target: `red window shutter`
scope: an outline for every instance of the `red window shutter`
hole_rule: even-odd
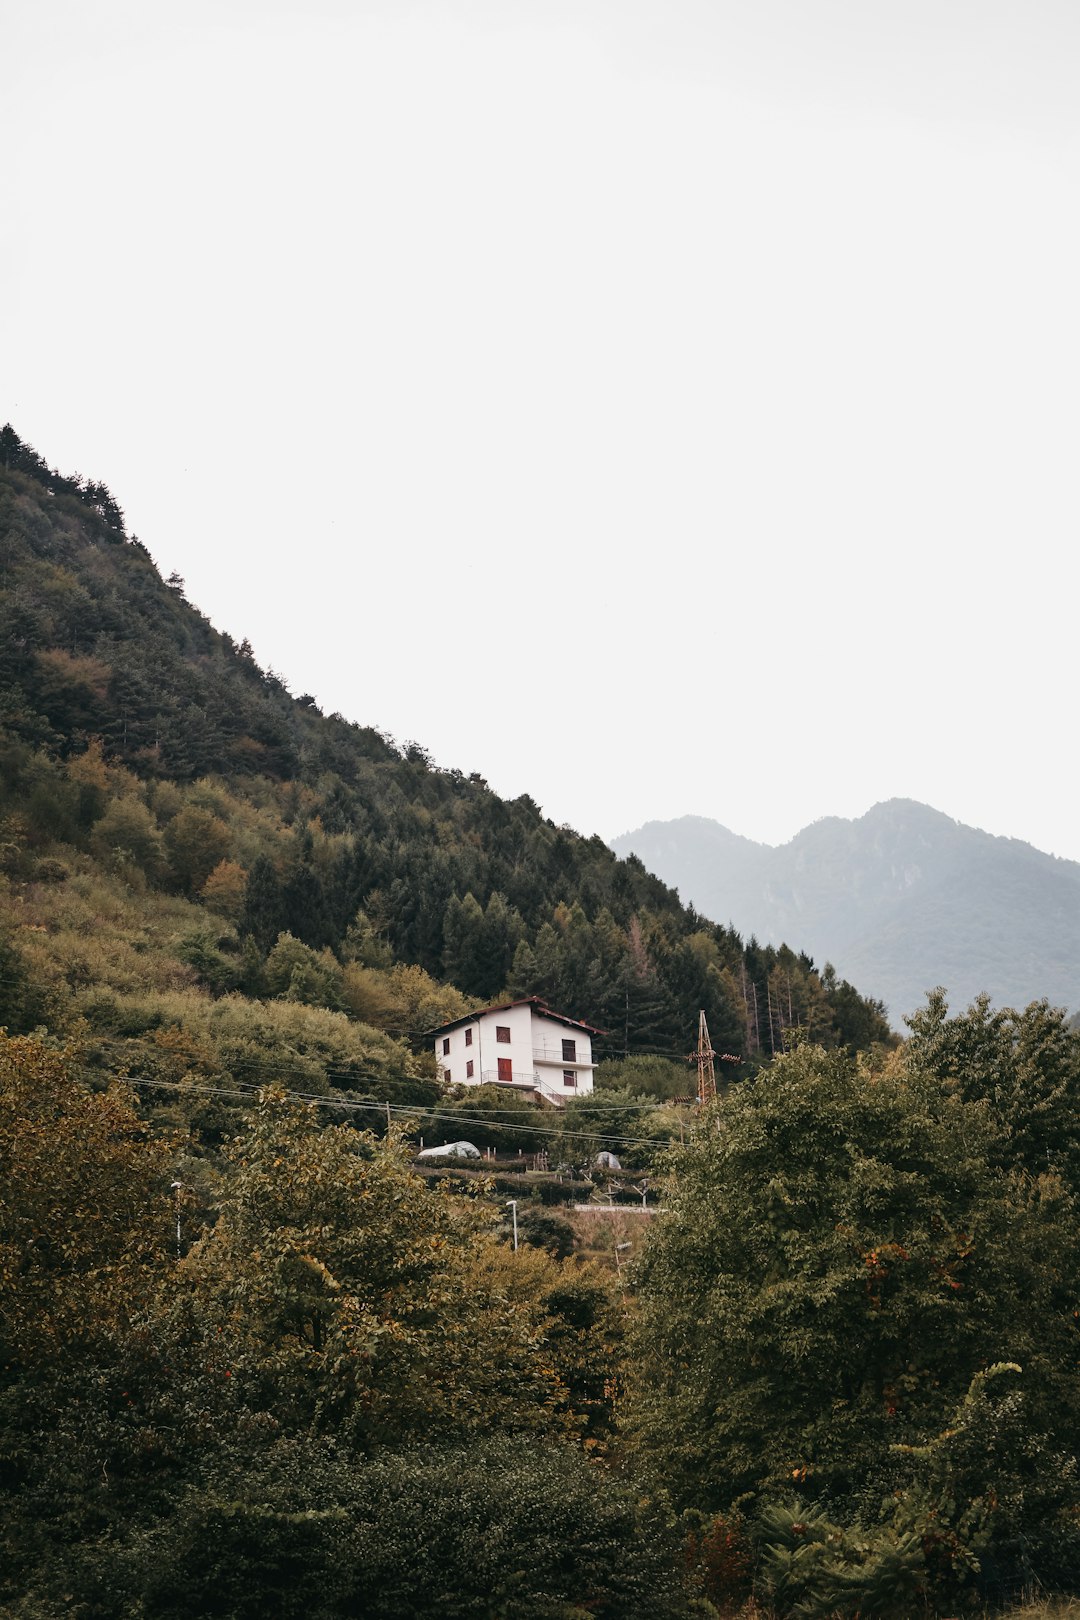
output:
[[[496,1026],[496,1039],[498,1043],[507,1044],[511,1043],[511,1031],[509,1026]]]

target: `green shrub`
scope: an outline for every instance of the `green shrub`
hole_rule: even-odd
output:
[[[265,977],[269,994],[307,1005],[340,1011],[342,1004],[342,983],[340,967],[329,951],[316,952],[286,932],[279,935],[266,960]]]
[[[181,961],[192,967],[201,982],[216,994],[223,994],[237,987],[241,966],[236,956],[227,956],[220,948],[222,941],[218,932],[202,928],[187,935],[179,942],[176,954]]]
[[[518,1230],[520,1241],[530,1246],[543,1250],[558,1259],[565,1259],[573,1252],[576,1241],[575,1231],[570,1222],[561,1217],[542,1210],[527,1209],[523,1214],[519,1212]]]
[[[142,871],[151,882],[159,882],[166,870],[165,848],[156,821],[141,800],[132,796],[112,800],[94,827],[90,841],[92,851],[99,859],[120,871],[132,864]]]
[[[568,1205],[587,1202],[595,1190],[591,1182],[551,1179],[546,1179],[535,1184],[535,1191],[541,1203],[548,1206]]]
[[[921,1538],[912,1531],[899,1534],[886,1528],[869,1533],[842,1530],[813,1505],[800,1503],[788,1506],[771,1506],[763,1512],[760,1528],[762,1574],[777,1615],[809,1620],[859,1620],[873,1615],[884,1620],[906,1620],[921,1606],[926,1587],[926,1573]]]
[[[561,1443],[541,1450],[501,1438],[449,1450],[429,1448],[387,1452],[359,1465],[337,1457],[330,1441],[288,1443],[244,1471],[187,1490],[170,1522],[138,1540],[126,1569],[146,1620],[258,1620],[267,1615],[300,1620],[363,1615],[365,1620],[410,1620],[429,1615],[448,1620],[670,1620],[689,1613],[677,1567],[675,1539],[664,1525],[646,1522],[631,1490]]]

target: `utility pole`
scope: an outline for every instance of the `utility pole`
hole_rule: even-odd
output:
[[[712,1046],[704,1010],[700,1010],[699,1017],[698,1044],[696,1050],[689,1055],[689,1061],[696,1061],[698,1072],[698,1102],[701,1106],[716,1100],[716,1088],[714,1064],[715,1052]]]
[[[506,1201],[512,1211],[513,1233],[513,1248],[514,1252],[518,1252],[518,1231],[517,1210],[518,1200],[511,1199]]]

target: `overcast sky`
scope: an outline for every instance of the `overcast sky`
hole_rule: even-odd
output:
[[[610,837],[652,818],[698,812],[753,838],[779,843],[822,814],[854,815],[895,794],[920,799],[966,822],[1080,859],[1076,748],[1080,372],[1080,10],[1072,0],[311,0],[301,8],[269,0],[2,0],[0,414],[52,464],[105,480],[163,571],[183,574],[190,600],[322,707],[426,745],[440,764],[479,771],[503,794],[530,793],[555,820]]]

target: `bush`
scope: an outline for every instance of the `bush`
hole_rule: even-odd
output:
[[[91,850],[100,860],[121,871],[132,864],[152,882],[158,882],[165,872],[166,861],[164,844],[155,819],[138,798],[126,797],[112,800],[95,826],[90,841]]]
[[[436,1117],[425,1130],[431,1145],[438,1141],[451,1141],[465,1137],[481,1148],[491,1147],[501,1154],[521,1152],[531,1155],[547,1147],[549,1139],[546,1134],[537,1134],[536,1127],[546,1121],[532,1103],[525,1098],[494,1085],[483,1085],[472,1088],[442,1104]]]
[[[312,1006],[340,1011],[342,988],[340,967],[328,949],[318,953],[286,932],[279,935],[266,960],[265,969],[266,984],[271,995]]]
[[[124,996],[102,986],[80,995],[77,1004],[90,1029],[98,1033],[134,1038],[161,1027],[169,1021],[161,1006],[161,998]]]
[[[631,1491],[563,1444],[539,1450],[498,1438],[465,1448],[391,1451],[359,1465],[334,1454],[331,1441],[288,1443],[250,1468],[186,1492],[172,1521],[140,1539],[128,1567],[147,1620],[258,1620],[265,1615],[310,1620],[361,1614],[368,1620],[406,1620],[437,1614],[447,1620],[563,1620],[586,1615],[602,1620],[672,1620],[687,1613],[672,1534],[664,1525],[645,1523]]]
[[[872,1533],[842,1530],[811,1504],[770,1507],[763,1513],[760,1530],[764,1579],[778,1616],[798,1616],[802,1620],[854,1620],[875,1615],[884,1620],[906,1620],[921,1606],[925,1590],[925,1565],[920,1537],[913,1532],[898,1534],[886,1528]]]
[[[215,994],[222,994],[236,988],[240,972],[240,965],[235,954],[230,958],[219,948],[222,943],[235,945],[235,940],[223,939],[219,932],[200,928],[189,934],[180,942],[176,953],[179,959],[194,970],[200,981]]]
[[[636,1096],[645,1095],[664,1102],[693,1094],[696,1084],[685,1061],[677,1062],[660,1057],[638,1055],[624,1058],[603,1060],[597,1072],[596,1085],[598,1090],[620,1090]]]
[[[741,1514],[735,1512],[726,1516],[717,1515],[710,1519],[700,1514],[689,1514],[692,1526],[687,1535],[685,1553],[688,1569],[700,1585],[703,1594],[710,1603],[724,1611],[738,1607],[750,1595],[754,1563],[747,1526]]]
[[[29,1033],[38,1027],[48,1025],[59,1010],[55,1003],[56,999],[34,975],[22,954],[6,935],[0,931],[0,1029],[6,1029],[12,1035]]]
[[[1001,1363],[979,1372],[942,1432],[925,1445],[903,1449],[901,1455],[910,1470],[899,1482],[893,1528],[919,1538],[937,1595],[956,1604],[975,1587],[983,1598],[995,1601],[1034,1582],[1049,1587],[1072,1585],[1080,1564],[1080,1527],[1076,1460],[1039,1430],[1024,1394],[1024,1371],[1016,1364]]]
[[[595,1190],[591,1182],[550,1179],[546,1179],[536,1184],[535,1191],[541,1203],[546,1206],[568,1205],[587,1202]]]
[[[542,1250],[558,1259],[565,1259],[573,1252],[576,1240],[575,1230],[569,1221],[548,1212],[529,1209],[519,1214],[518,1229],[520,1242]]]
[[[492,1190],[497,1194],[520,1198],[537,1199],[542,1205],[550,1207],[587,1201],[594,1190],[592,1182],[560,1181],[555,1177],[538,1172],[516,1172],[504,1170],[491,1175]]]
[[[490,1620],[565,1620],[570,1613],[585,1613],[610,1620],[659,1620],[687,1612],[675,1569],[672,1543],[657,1525],[644,1526],[630,1491],[567,1448],[549,1445],[542,1454],[501,1438],[473,1452],[409,1452],[383,1458],[363,1471],[352,1598],[356,1611],[374,1620],[412,1620],[416,1615],[475,1616]]]
[[[70,875],[70,867],[60,860],[52,857],[42,857],[36,861],[31,874],[32,880],[41,883],[61,883],[66,881]]]
[[[320,1620],[343,1613],[341,1603],[349,1583],[349,1514],[343,1507],[309,1507],[293,1513],[262,1502],[209,1498],[193,1493],[166,1538],[163,1558],[157,1546],[148,1567],[142,1612],[151,1620],[211,1620],[260,1620],[270,1612],[284,1620]]]
[[[482,1172],[471,1172],[464,1168],[432,1168],[430,1160],[413,1166],[416,1171],[427,1183],[442,1185],[455,1194],[474,1196],[484,1196],[490,1189],[490,1179]]]

